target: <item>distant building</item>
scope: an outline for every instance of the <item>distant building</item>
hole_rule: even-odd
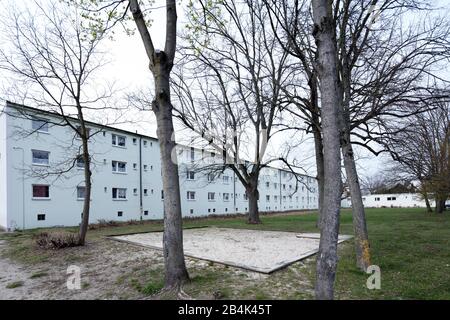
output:
[[[416,193],[400,193],[396,194],[377,194],[367,195],[363,196],[363,203],[366,208],[372,208],[395,207],[403,208],[420,207],[426,207],[425,201],[420,194]],[[344,208],[351,208],[351,199],[352,198],[348,197],[341,201],[341,206]],[[433,208],[434,204],[434,201],[430,200],[430,204]]]
[[[0,226],[9,230],[56,226],[74,226],[80,224],[84,197],[83,161],[79,156],[81,142],[75,135],[73,130],[65,126],[55,125],[62,118],[56,114],[8,102],[3,113],[0,114]],[[121,221],[163,219],[163,198],[159,142],[155,138],[90,122],[89,129],[96,133],[89,140],[92,160],[93,182],[90,222],[94,223],[101,219]],[[232,170],[227,169],[214,175],[198,169],[204,157],[221,161],[220,157],[204,150],[178,145],[177,149],[183,217],[190,217],[248,212],[248,199],[244,188]],[[317,180],[313,177],[295,174],[278,168],[266,167],[261,171],[259,185],[259,208],[261,212],[313,209],[318,208],[318,193]],[[38,177],[30,173],[41,170],[57,171],[57,166],[72,164],[72,168],[58,179],[53,175]],[[78,119],[71,119],[75,127]]]

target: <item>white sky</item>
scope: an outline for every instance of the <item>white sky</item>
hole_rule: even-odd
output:
[[[152,76],[148,68],[148,60],[145,54],[145,51],[138,33],[132,36],[128,36],[118,28],[114,41],[107,41],[103,44],[110,64],[102,70],[102,77],[111,80],[115,80],[116,86],[126,91],[130,90],[145,89],[153,91],[153,83]],[[165,15],[164,0],[156,0],[154,5],[157,9],[153,11],[151,16],[153,23],[150,29],[151,34],[155,47],[163,50],[165,38]],[[151,112],[138,113],[136,112],[131,112],[130,118],[134,123],[118,125],[120,128],[152,136],[156,136],[156,124]],[[358,148],[357,153],[361,159],[357,162],[362,175],[371,175],[383,169],[385,160],[382,156],[377,158],[359,150]],[[296,156],[298,160],[303,160],[308,174],[315,174],[315,170],[312,139],[310,139],[301,150],[296,151]],[[182,0],[180,6],[180,1],[177,1],[178,9],[178,32],[182,29],[186,22],[183,12],[187,0]],[[24,4],[31,5],[31,0],[0,0],[1,5],[9,3],[13,1],[18,7]],[[434,3],[436,3],[448,5],[448,1],[441,0]],[[186,136],[185,130],[177,136]],[[135,123],[135,119],[140,119],[140,123]]]

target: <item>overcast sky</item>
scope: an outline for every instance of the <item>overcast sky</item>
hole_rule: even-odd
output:
[[[102,77],[111,80],[115,80],[117,87],[126,91],[132,88],[153,89],[153,83],[152,76],[148,68],[148,59],[138,33],[131,36],[117,30],[114,41],[106,41],[103,45],[104,51],[108,53],[106,56],[110,62],[107,67],[102,70]],[[152,14],[153,23],[150,29],[154,44],[156,48],[163,49],[165,38],[165,0],[156,0]],[[134,123],[118,125],[121,128],[152,136],[156,136],[156,124],[151,112],[146,112],[144,116],[133,111],[131,118]],[[372,156],[358,148],[357,153],[361,159],[357,162],[360,168],[360,172],[365,175],[371,175],[382,169],[385,165],[386,158]],[[307,173],[311,174],[315,174],[313,147],[312,140],[305,142],[304,147],[295,152],[298,160],[303,160]],[[187,1],[183,0],[178,7],[178,31],[180,31],[186,23],[184,15],[184,5]],[[31,0],[18,0],[13,2],[19,7],[24,4],[31,5]],[[1,5],[11,3],[12,0],[0,0]],[[448,6],[448,1],[443,1],[433,2]],[[142,121],[139,123],[134,122],[138,117]],[[179,133],[178,136],[186,136],[186,133]],[[1,43],[2,46],[7,44]]]

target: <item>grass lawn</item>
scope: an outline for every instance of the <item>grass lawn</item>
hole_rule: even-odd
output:
[[[351,240],[340,246],[339,253],[340,257],[336,282],[336,299],[450,299],[450,215],[446,213],[442,215],[427,214],[424,209],[387,209],[366,209],[372,253],[372,263],[381,267],[381,290],[367,290],[366,285],[367,275],[360,272],[355,266],[353,244]],[[271,280],[282,286],[295,287],[299,270],[309,281],[309,294],[302,294],[301,290],[295,294],[287,295],[275,295],[269,292],[255,280],[253,285],[238,292],[227,292],[231,281],[239,281],[239,277],[233,277],[226,273],[227,268],[213,269],[199,273],[190,270],[193,280],[186,290],[194,296],[200,296],[201,291],[213,287],[221,288],[222,296],[228,298],[254,298],[258,299],[271,298],[311,298],[311,291],[313,287],[315,268],[315,256],[302,264],[301,269],[276,272],[264,281],[269,286]],[[313,213],[302,214],[274,215],[262,216],[262,225],[247,225],[244,218],[223,218],[188,220],[184,222],[184,227],[214,226],[223,227],[302,232],[318,232],[315,226],[317,215]],[[25,264],[32,264],[42,262],[51,257],[52,252],[37,251],[32,244],[32,235],[43,230],[30,230],[9,235],[5,234],[0,236],[7,240],[9,244],[5,255],[12,259]],[[162,224],[155,222],[97,229],[88,232],[88,242],[94,243],[106,241],[103,236],[139,232],[162,230]],[[154,293],[161,284],[162,272],[152,270],[152,281],[133,279],[131,285],[144,292]],[[341,216],[341,225],[340,229],[342,234],[352,234],[352,218],[350,210],[343,210]],[[72,227],[65,230],[77,230]]]

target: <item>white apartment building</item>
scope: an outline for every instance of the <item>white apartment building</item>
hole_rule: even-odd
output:
[[[79,157],[81,142],[70,127],[58,125],[63,121],[58,115],[18,104],[8,102],[0,116],[0,227],[8,230],[58,226],[75,226],[80,223],[83,204],[84,181],[82,161]],[[100,220],[113,220],[117,221],[163,219],[163,198],[159,144],[157,139],[148,136],[88,122],[91,131],[90,150],[92,161],[92,184],[90,223]],[[208,156],[213,159],[213,154],[204,150],[177,145],[183,217],[244,213],[248,211],[248,203],[244,188],[230,168],[220,173],[212,174],[205,170],[199,170],[199,163]],[[293,173],[280,169],[268,167],[262,170],[259,183],[259,208],[261,212],[313,209],[318,207],[317,181],[313,177],[302,175],[295,177]],[[72,119],[75,126],[78,120]]]

